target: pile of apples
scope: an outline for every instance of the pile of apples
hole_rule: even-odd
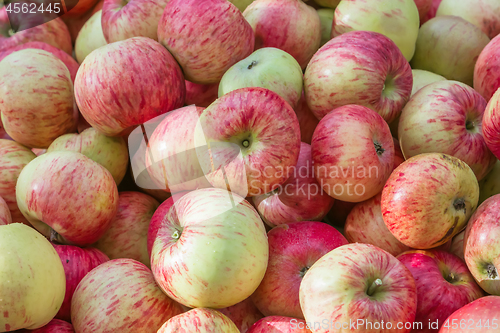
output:
[[[79,0],[45,23],[25,29],[12,29],[18,3],[6,2],[0,10],[0,332],[155,333],[500,332],[500,12],[499,0],[159,0]]]

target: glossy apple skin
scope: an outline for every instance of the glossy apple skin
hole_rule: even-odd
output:
[[[218,309],[219,311],[233,321],[236,326],[241,333],[246,333],[253,324],[258,321],[264,317],[262,313],[256,307],[250,297],[243,301],[231,306],[226,308]]]
[[[465,262],[464,253],[464,244],[465,230],[464,230],[458,234],[454,237],[453,238],[448,251],[461,259]]]
[[[101,331],[108,331],[128,333],[136,332],[153,333],[157,331],[165,321],[183,312],[181,306],[166,296],[156,284],[151,271],[143,264],[132,259],[115,259],[100,265],[85,276],[76,289],[71,304],[72,322],[76,332],[86,333]]]
[[[195,83],[208,84],[219,82],[224,72],[236,63],[250,55],[254,48],[254,34],[252,28],[238,8],[228,1],[224,0],[206,0],[201,2],[197,0],[170,0],[165,7],[163,14],[158,25],[158,41],[168,49],[182,67],[185,79]],[[217,16],[217,20],[212,19]]]
[[[198,84],[185,80],[186,89],[186,93],[185,106],[194,105],[200,107],[207,107],[217,99],[218,97],[219,82],[214,83],[210,84]]]
[[[287,180],[274,191],[261,195],[252,198],[254,205],[265,223],[272,227],[282,224],[297,221],[321,221],[331,209],[334,199],[320,189],[321,187],[314,176],[313,162],[311,155],[311,145],[302,142],[299,154],[299,158],[296,166]]]
[[[102,10],[99,10],[88,19],[82,27],[79,32],[76,38],[75,43],[75,56],[78,63],[82,63],[86,56],[96,49],[107,44],[102,31],[101,19],[102,15]]]
[[[342,35],[327,42],[312,58],[304,74],[304,89],[308,105],[317,118],[321,119],[335,108],[350,104],[355,104],[368,107],[376,111],[389,123],[397,118],[403,107],[409,99],[412,87],[412,75],[410,65],[396,45],[388,38],[376,32],[360,31],[353,31]]]
[[[334,198],[344,201],[359,202],[369,199],[381,191],[394,166],[394,143],[388,125],[378,113],[366,107],[358,105],[346,105],[336,109],[324,117],[317,126],[312,138],[312,157],[314,164],[314,175],[324,191]]]
[[[52,319],[48,324],[40,328],[33,330],[23,330],[17,331],[20,333],[75,333],[73,326],[68,322],[63,320],[57,319]]]
[[[290,333],[311,333],[311,331],[306,328],[307,324],[304,320],[300,319],[282,316],[269,316],[260,320],[253,325],[247,333],[267,333],[271,332]]]
[[[73,151],[83,154],[104,167],[111,173],[117,185],[119,185],[126,173],[128,165],[128,151],[127,144],[122,137],[108,137],[102,134],[93,128],[88,128],[79,134],[74,133],[63,135],[54,140],[48,148],[46,152],[63,151]]]
[[[151,218],[159,205],[158,201],[150,196],[139,192],[129,191],[119,192],[118,210],[116,215],[110,224],[109,228],[99,240],[93,245],[106,254],[110,259],[127,258],[134,259],[150,267],[150,260],[147,249],[147,238],[148,230]]]
[[[37,156],[28,148],[12,140],[0,139],[0,195],[5,201],[9,207],[10,213],[14,222],[20,222],[30,225],[19,209],[16,200],[16,185],[19,175],[24,167]]]
[[[314,263],[324,255],[336,248],[349,243],[345,237],[333,227],[323,222],[302,221],[279,225],[268,232],[269,252],[269,261],[266,273],[260,285],[251,297],[258,309],[266,316],[276,315],[304,319],[299,300],[299,288],[303,277]]]
[[[249,87],[235,90],[219,98],[206,109],[200,117],[200,124],[195,134],[195,146],[211,145],[211,150],[207,153],[197,148],[197,153],[200,157],[199,161],[207,179],[213,186],[225,189],[229,187],[231,191],[245,197],[265,194],[275,189],[289,178],[291,168],[297,164],[300,148],[300,129],[298,120],[293,109],[281,96],[270,90],[257,87]]]
[[[410,271],[394,257],[387,252],[369,244],[354,243],[341,246],[328,253],[316,262],[305,275],[300,287],[300,303],[307,323],[325,320],[342,323],[361,319],[372,322],[379,322],[392,323],[393,329],[369,329],[362,325],[348,331],[355,332],[410,332],[410,329],[396,329],[398,322],[414,322],[417,304],[416,285]],[[314,333],[327,333],[332,331],[324,328],[316,329]],[[373,288],[375,279],[380,279],[383,285]],[[368,289],[373,289],[371,296],[367,294]]]
[[[483,131],[483,135],[486,143],[491,152],[498,158],[500,157],[500,141],[499,137],[500,129],[498,125],[500,118],[500,89],[499,88],[489,101],[484,112],[482,125]]]
[[[316,127],[319,121],[309,108],[307,101],[305,97],[304,92],[302,92],[301,98],[294,109],[298,119],[300,128],[301,138],[301,142],[308,143],[306,144],[311,144],[313,134]]]
[[[159,228],[151,253],[151,267],[157,283],[169,297],[188,307],[201,307],[222,308],[230,306],[242,301],[250,296],[260,284],[267,267],[269,249],[264,225],[255,209],[243,198],[225,190],[214,188],[207,188],[189,192],[175,202],[175,209],[170,208],[164,222]],[[198,264],[202,257],[203,265]]]
[[[482,96],[469,86],[461,82],[446,80],[429,84],[418,91],[405,106],[401,114],[398,131],[402,152],[406,159],[424,153],[442,153],[457,157],[469,165],[479,181],[492,169],[497,159],[488,148],[482,135],[482,123],[486,102]]]
[[[205,308],[196,308],[183,313],[172,318],[163,324],[157,333],[203,333],[207,332],[234,333],[238,333],[240,332],[234,323],[227,317],[217,310]]]
[[[143,37],[134,37],[126,40],[110,44],[95,50],[87,56],[80,66],[75,82],[75,97],[80,111],[90,125],[107,136],[117,136],[130,132],[130,129],[155,117],[182,106],[185,99],[185,89],[184,78],[180,68],[168,51],[157,42],[149,38]]]
[[[298,0],[256,0],[246,8],[243,14],[245,18],[253,28],[255,35],[255,49],[270,47],[274,47],[282,50],[293,56],[299,64],[302,69],[305,69],[309,61],[313,55],[319,48],[321,40],[321,25],[319,16],[315,9]]]
[[[343,1],[336,7],[332,30],[332,37],[336,37],[340,35],[354,30],[371,31],[383,34],[392,40],[398,47],[404,56],[408,61],[412,58],[419,29],[419,12],[414,0],[377,0],[373,1],[355,0]]]
[[[69,245],[87,246],[93,243],[99,239],[108,228],[117,211],[118,205],[118,192],[116,184],[110,173],[103,167],[82,154],[68,151],[46,153],[36,158],[23,168],[17,182],[16,191],[16,199],[20,210],[30,223],[44,235],[52,240]]]
[[[408,251],[410,248],[398,241],[388,229],[384,222],[381,210],[381,192],[375,196],[365,201],[356,204],[347,217],[344,228],[344,232],[345,236],[350,243],[362,243],[371,244],[380,248],[388,252],[394,256],[396,256],[405,251]]]
[[[12,217],[10,212],[9,207],[4,199],[0,196],[0,225],[6,225],[12,223]]]
[[[93,269],[103,263],[109,261],[109,258],[99,250],[94,248],[81,248],[76,246],[66,245],[60,245],[54,244],[54,247],[63,265],[66,278],[66,290],[64,300],[60,309],[55,318],[70,322],[71,322],[71,301],[75,290],[81,280]]]
[[[381,207],[384,222],[393,235],[403,244],[416,249],[427,249],[436,247],[445,243],[465,228],[467,222],[477,206],[479,194],[479,188],[477,180],[473,172],[466,163],[450,155],[435,153],[426,153],[411,157],[395,169],[387,181],[382,192]]]
[[[73,96],[73,85],[68,68],[53,54],[44,50],[36,49],[23,49],[10,54],[0,62],[0,109],[3,125],[6,132],[16,141],[31,148],[47,148],[54,139],[63,134],[76,130],[78,115]]]
[[[474,67],[474,89],[479,92],[488,102],[494,94],[500,87],[500,60],[498,56],[500,53],[500,35],[491,40],[481,52]]]
[[[429,321],[433,323],[437,321],[440,327],[452,313],[469,303],[485,295],[478,285],[477,285],[464,262],[459,258],[452,254],[444,251],[434,250],[418,250],[404,252],[397,257],[408,269],[412,274],[415,280],[417,292],[417,309],[415,321],[424,323],[422,328],[419,332],[425,333],[438,331],[428,327]]]
[[[490,295],[478,299],[462,307],[449,316],[439,331],[439,333],[493,333],[498,332],[498,323],[500,320],[500,297]],[[465,325],[460,326],[461,321]],[[485,327],[487,322],[489,327]]]

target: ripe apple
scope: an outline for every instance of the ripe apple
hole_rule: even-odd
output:
[[[63,266],[54,248],[42,235],[32,228],[19,223],[0,226],[0,259],[2,263],[0,271],[0,313],[0,331],[9,332],[24,328],[33,329],[39,328],[47,324],[56,314],[59,310],[63,301],[65,292],[65,278]]]
[[[424,23],[419,31],[416,47],[415,54],[411,61],[412,68],[427,70],[443,76],[448,79],[462,82],[470,86],[473,86],[474,67],[478,57],[483,49],[490,41],[487,35],[474,25],[459,17],[453,16],[438,16]]]
[[[155,211],[159,207],[159,202],[151,196],[139,192],[129,191],[124,191],[119,194],[117,214],[110,224],[109,228],[94,245],[104,253],[111,259],[124,258],[129,258],[134,259],[150,267],[150,259],[147,249],[147,237],[150,221]]]
[[[157,42],[149,38],[143,37],[134,37],[126,40],[106,45],[95,50],[87,56],[81,65],[75,80],[75,98],[81,113],[91,126],[107,136],[115,136],[127,134],[136,126],[145,122],[150,119],[182,106],[185,99],[185,88],[184,79],[180,68],[168,51]]]
[[[394,169],[402,163],[405,159],[401,150],[399,142],[396,138],[393,137],[394,149],[395,150],[394,159],[393,169]]]
[[[89,247],[85,248],[81,248],[76,246],[66,245],[53,245],[62,263],[64,269],[66,280],[66,290],[63,303],[59,311],[56,316],[56,318],[69,322],[71,321],[71,301],[76,288],[85,275],[89,273],[93,269],[103,263],[109,261],[109,258],[103,253],[97,249]]]
[[[320,47],[327,43],[331,38],[331,32],[333,21],[335,11],[331,8],[321,8],[316,10],[320,18],[321,30],[321,38]]]
[[[24,49],[11,53],[0,62],[0,109],[2,121],[5,131],[16,141],[31,148],[47,148],[54,139],[63,134],[76,130],[78,115],[73,96],[73,85],[69,71],[65,64],[54,55],[44,50],[36,49]]]
[[[484,112],[482,124],[483,135],[486,143],[491,152],[498,158],[500,158],[500,142],[499,135],[500,129],[498,126],[500,115],[500,90],[499,88],[492,97],[488,103]]]
[[[447,154],[458,158],[467,163],[471,168],[479,181],[490,171],[497,160],[488,148],[482,135],[482,123],[486,102],[482,96],[469,86],[457,81],[445,80],[430,84],[420,89],[410,100],[403,109],[400,117],[398,131],[402,152],[406,159],[424,153],[434,152]]]
[[[221,313],[225,315],[232,320],[241,333],[246,333],[253,324],[259,320],[264,317],[254,304],[251,298],[247,298],[247,299],[227,308],[218,309]]]
[[[424,18],[420,20],[420,25],[422,25],[429,20],[435,17],[439,6],[442,0],[432,0],[431,6],[427,14]]]
[[[446,80],[446,78],[438,74],[436,74],[432,72],[420,69],[412,69],[413,83],[411,95],[411,97],[422,88],[432,83]]]
[[[409,270],[394,257],[387,252],[369,244],[354,243],[341,246],[331,251],[319,259],[309,270],[304,277],[300,286],[300,304],[304,314],[306,322],[321,322],[325,320],[342,325],[346,322],[350,332],[389,332],[397,330],[397,332],[409,332],[408,328],[402,330],[401,324],[413,323],[415,316],[417,304],[416,284]],[[319,329],[315,328],[313,333],[322,333],[333,332],[331,325]],[[385,329],[379,330],[382,320],[385,324]],[[371,325],[376,326],[378,322],[379,327],[375,331]],[[348,324],[355,322],[354,328]]]
[[[478,204],[480,204],[493,195],[500,194],[500,160],[497,159],[495,164],[492,170],[479,182],[480,192],[479,200]]]
[[[415,3],[418,9],[420,22],[422,22],[428,14],[432,7],[432,4],[433,0],[414,0]]]
[[[313,264],[324,255],[336,248],[349,243],[344,236],[333,227],[325,223],[304,221],[302,222],[293,222],[279,225],[268,232],[269,252],[269,261],[266,273],[260,285],[251,297],[260,312],[266,316],[277,315],[304,319],[299,300],[299,287],[304,276]]]
[[[490,295],[478,299],[464,306],[456,311],[448,317],[439,331],[439,333],[469,333],[473,332],[482,333],[493,333],[498,332],[500,317],[500,297]]]
[[[206,333],[210,332],[225,333],[240,333],[240,332],[234,323],[226,316],[217,310],[205,308],[196,308],[183,313],[172,318],[165,322],[158,331],[158,333]]]
[[[62,16],[67,20],[76,19],[82,16],[88,12],[91,11],[98,1],[99,0],[79,0],[77,1],[65,1],[65,14]]]
[[[102,331],[129,333],[137,332],[150,333],[157,332],[163,323],[173,317],[183,312],[181,306],[166,296],[156,284],[151,271],[143,264],[132,259],[115,259],[102,264],[95,268],[82,279],[75,291],[71,305],[71,319],[76,332],[83,333]]]
[[[170,52],[181,66],[186,79],[195,83],[206,84],[219,82],[225,72],[233,65],[251,54],[254,47],[254,34],[252,28],[238,8],[228,1],[224,0],[207,0],[203,1],[193,0],[169,0],[158,25],[158,39]]]
[[[0,225],[6,225],[12,223],[12,217],[10,212],[9,207],[4,199],[0,196]]]
[[[77,61],[81,64],[86,57],[88,55],[93,51],[98,48],[107,44],[102,29],[101,20],[102,14],[102,10],[99,10],[88,19],[83,26],[79,32],[75,42],[75,56]]]
[[[264,318],[263,318],[254,324],[247,333],[268,333],[272,332],[287,333],[312,333],[307,327],[312,323],[306,323],[304,320],[300,319],[282,316],[269,316]]]
[[[48,324],[40,328],[33,330],[23,330],[17,331],[20,333],[75,333],[73,326],[69,323],[65,321],[58,319],[52,319]]]
[[[219,82],[214,83],[210,84],[198,84],[185,80],[186,88],[186,93],[185,106],[194,105],[201,107],[207,107],[217,99],[218,97]]]
[[[350,104],[356,104],[368,107],[376,111],[389,123],[397,118],[410,96],[412,85],[412,75],[410,66],[396,45],[388,38],[378,33],[365,31],[353,31],[332,39],[321,48],[312,58],[305,72],[304,79],[304,87],[308,105],[319,120],[335,108]]]
[[[299,122],[301,138],[301,142],[308,143],[306,144],[311,144],[313,134],[316,127],[319,121],[309,108],[307,101],[305,97],[304,91],[302,91],[301,98],[298,103],[294,110],[297,116]]]
[[[227,0],[233,3],[242,13],[246,8],[247,7],[255,0]]]
[[[219,85],[218,96],[220,97],[236,89],[248,87],[262,87],[276,92],[288,102],[292,108],[296,107],[302,94],[303,80],[303,72],[298,62],[289,53],[273,47],[265,47],[257,50],[249,56],[235,64],[224,73]]]
[[[319,123],[314,133],[312,141],[312,157],[314,164],[314,175],[325,192],[336,199],[352,202],[359,202],[369,199],[381,191],[394,166],[394,145],[388,124],[384,120],[378,113],[366,107],[358,105],[347,105],[338,108],[326,115]]]
[[[305,69],[309,61],[313,55],[319,48],[321,40],[321,25],[319,16],[315,9],[307,5],[302,0],[256,0],[246,8],[243,14],[245,18],[250,24],[255,34],[255,49],[270,47],[278,48],[288,53],[296,59],[302,69]]]
[[[465,262],[464,253],[464,242],[465,230],[464,230],[458,234],[454,237],[453,238],[448,251],[453,254],[460,258]]]
[[[474,89],[479,92],[488,102],[494,94],[500,87],[500,60],[498,56],[500,53],[500,35],[491,40],[481,52],[474,67]]]
[[[477,206],[479,194],[479,188],[477,180],[471,168],[464,162],[455,157],[439,153],[423,153],[408,159],[395,169],[387,181],[382,192],[381,207],[384,222],[393,235],[403,244],[416,249],[427,249],[436,247],[445,243],[465,228],[467,222]]]
[[[110,173],[103,167],[80,153],[68,151],[46,153],[36,158],[25,166],[20,173],[16,187],[16,199],[20,210],[32,225],[52,241],[65,244],[83,246],[90,245],[99,239],[108,228],[117,211],[118,203],[118,194],[117,187]]]
[[[394,42],[408,61],[412,58],[415,50],[415,43],[419,30],[419,12],[414,0],[375,0],[371,1],[357,0],[344,0],[339,3],[335,10],[335,15],[332,30],[332,38],[348,32],[357,30],[377,32],[386,36]]]
[[[321,185],[316,181],[311,153],[311,145],[302,142],[299,154],[299,158],[288,179],[276,189],[268,193],[252,197],[253,203],[265,223],[272,227],[289,222],[300,221],[321,221],[331,209],[334,199],[326,193],[322,191]]]
[[[427,324],[437,322],[439,327],[445,322],[446,318],[455,311],[469,303],[485,295],[475,282],[466,265],[461,259],[450,253],[444,251],[434,250],[416,250],[402,253],[397,258],[406,266],[413,276],[415,280],[417,292],[417,309],[415,321],[423,323],[423,329],[418,332],[424,333],[431,332],[435,332],[437,328],[430,328]]]
[[[151,253],[151,267],[157,283],[169,297],[188,307],[201,307],[222,308],[230,306],[242,301],[250,296],[260,284],[267,267],[269,249],[264,225],[255,209],[245,200],[236,194],[217,188],[206,188],[189,192],[174,202],[175,208],[170,209],[158,231]]]

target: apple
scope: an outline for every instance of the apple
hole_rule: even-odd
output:
[[[269,252],[269,261],[266,273],[261,283],[251,297],[258,310],[266,316],[284,316],[303,319],[304,318],[299,301],[299,287],[304,276],[313,264],[324,255],[338,247],[349,243],[345,237],[333,227],[325,223],[304,221],[302,222],[293,222],[279,225],[268,232]]]
[[[422,25],[429,20],[435,17],[439,6],[442,0],[432,0],[431,6],[427,14],[424,18],[420,20],[420,25]]]
[[[303,72],[298,62],[289,53],[273,47],[265,47],[257,50],[249,56],[235,64],[224,73],[219,85],[218,96],[220,97],[234,90],[247,87],[262,87],[276,92],[288,102],[294,109],[301,98],[303,83]]]
[[[419,18],[421,23],[424,19],[425,19],[432,7],[432,4],[433,0],[414,0],[415,3],[417,7],[419,14]]]
[[[65,276],[62,264],[54,248],[42,235],[32,228],[19,223],[14,223],[0,226],[0,259],[2,263],[0,271],[0,313],[0,331],[9,332],[24,328],[33,329],[39,328],[47,324],[56,314],[59,310],[63,301],[65,292]]]
[[[200,307],[223,308],[239,303],[250,296],[261,282],[267,267],[269,249],[264,225],[255,209],[243,198],[234,193],[219,188],[206,188],[189,192],[174,202],[175,208],[170,208],[156,235],[151,254],[151,266],[156,281],[162,290],[171,298],[188,307]]]
[[[415,49],[415,44],[419,31],[419,12],[414,0],[375,0],[371,1],[359,0],[342,0],[336,8],[332,29],[332,38],[351,31],[373,31],[384,35],[391,39],[401,51],[404,57],[409,61],[413,56]],[[391,54],[387,57],[391,58]]]
[[[12,53],[4,58],[0,63],[0,111],[4,128],[8,135],[18,142],[31,148],[47,148],[54,139],[61,135],[75,130],[78,117],[78,113],[75,107],[73,93],[73,85],[69,71],[65,64],[54,55],[44,50],[36,49],[24,49]]]
[[[272,332],[287,333],[312,333],[307,327],[312,323],[306,323],[304,320],[300,319],[282,316],[269,316],[262,319],[255,323],[247,333],[268,333]]]
[[[472,170],[466,163],[455,157],[439,153],[423,153],[408,159],[395,169],[387,181],[382,192],[381,205],[382,214],[385,224],[394,236],[402,243],[415,249],[427,249],[436,247],[445,243],[465,228],[467,222],[477,206],[479,194],[479,186],[476,178]]]
[[[448,317],[439,331],[439,333],[467,333],[471,332],[484,333],[493,333],[498,332],[500,317],[500,296],[485,296],[474,301],[464,306],[456,311]]]
[[[416,47],[415,54],[411,61],[412,68],[427,70],[445,77],[446,79],[459,81],[471,86],[473,85],[474,67],[478,57],[483,49],[490,41],[487,35],[474,25],[459,17],[453,16],[438,16],[424,23],[419,31]]]
[[[229,1],[233,4],[242,12],[246,9],[247,6],[251,4],[254,0],[227,0]]]
[[[378,33],[365,31],[353,31],[332,39],[321,48],[312,58],[304,74],[304,89],[308,105],[317,118],[321,119],[334,109],[338,107],[350,104],[356,104],[368,107],[376,111],[389,123],[397,118],[403,107],[409,99],[412,87],[412,75],[410,66],[396,45],[388,38]]]
[[[93,51],[98,48],[107,44],[106,40],[103,33],[101,24],[102,10],[99,10],[88,19],[83,26],[79,32],[76,39],[75,44],[75,57],[80,65],[86,57]]]
[[[334,9],[337,7],[341,0],[314,0],[314,4],[315,4],[320,7],[325,7],[329,9]],[[312,3],[311,5],[313,5]]]
[[[198,84],[185,80],[186,90],[186,94],[185,105],[195,105],[201,107],[207,107],[217,99],[218,97],[219,82],[214,83],[210,84]]]
[[[319,123],[314,133],[311,145],[312,149],[312,157],[314,165],[314,176],[325,192],[336,199],[352,202],[359,202],[369,199],[381,191],[394,166],[394,144],[388,125],[378,113],[364,106],[356,105],[347,105],[338,108],[326,115]]]
[[[500,53],[500,35],[491,40],[481,52],[474,67],[474,89],[479,92],[488,102],[494,94],[500,87],[500,61],[498,57]]]
[[[172,318],[165,322],[158,331],[158,333],[206,333],[210,332],[225,333],[240,333],[240,332],[234,323],[226,316],[217,310],[206,308],[196,308],[183,313]]]
[[[52,319],[48,324],[40,328],[33,330],[24,330],[18,331],[21,333],[73,333],[75,332],[73,326],[69,323],[65,321],[57,319]]]
[[[500,90],[499,88],[492,97],[488,103],[484,112],[482,124],[483,135],[486,143],[491,152],[498,158],[500,158],[500,146],[498,121],[500,110]]]
[[[304,90],[302,92],[301,98],[298,103],[294,110],[297,116],[299,123],[301,138],[301,142],[311,144],[313,134],[316,127],[319,121],[309,108],[307,101],[304,94]]]
[[[500,160],[497,159],[494,165],[492,170],[479,182],[480,189],[480,193],[479,200],[478,204],[480,204],[490,197],[500,193]]]
[[[299,64],[302,69],[305,69],[311,58],[318,49],[321,41],[321,24],[319,16],[315,9],[307,5],[302,0],[256,0],[246,8],[243,14],[245,18],[250,24],[255,34],[255,49],[270,47],[278,48],[290,54]]]
[[[126,40],[106,45],[95,50],[89,54],[81,64],[75,80],[75,98],[81,113],[91,126],[107,136],[115,136],[128,134],[134,127],[162,114],[182,106],[185,99],[185,88],[184,79],[180,68],[168,51],[157,42],[149,38],[143,37],[134,37]]]
[[[332,324],[320,328],[314,327],[314,333],[324,333],[343,330],[353,332],[409,332],[408,325],[413,326],[417,305],[416,285],[411,273],[401,262],[387,252],[369,244],[354,243],[341,246],[331,251],[322,257],[311,267],[302,280],[300,287],[300,304],[304,314],[306,322],[321,322],[325,320]],[[380,328],[383,320],[385,328]]]
[[[103,253],[97,249],[88,247],[84,248],[68,245],[60,245],[54,244],[54,247],[63,265],[66,279],[66,290],[63,303],[55,318],[70,322],[71,320],[71,301],[76,288],[85,275],[89,273],[93,269],[103,263],[109,261],[109,258]]]
[[[16,190],[16,198],[18,206],[22,213],[33,226],[52,241],[65,244],[83,246],[90,245],[99,239],[109,227],[112,220],[116,214],[118,206],[118,194],[117,187],[110,173],[103,167],[80,153],[68,151],[59,151],[44,154],[34,159],[23,168],[17,181]]]
[[[9,207],[4,199],[0,196],[0,225],[6,225],[12,223],[12,217],[10,212]]]
[[[457,81],[445,80],[430,84],[420,89],[410,100],[403,109],[400,117],[398,131],[401,149],[406,159],[424,153],[444,153],[458,158],[467,163],[473,171],[479,182],[490,171],[497,160],[487,147],[482,132],[482,123],[486,102],[482,96],[469,86]]]
[[[411,95],[411,97],[422,88],[432,83],[446,80],[446,78],[438,74],[436,74],[432,72],[420,69],[412,69],[413,83]]]
[[[99,0],[87,0],[69,1],[65,0],[65,14],[62,16],[67,20],[75,19],[80,17],[92,10]]]
[[[362,243],[371,244],[390,253],[391,255],[396,256],[411,249],[399,241],[394,236],[388,229],[384,222],[381,209],[381,192],[375,196],[365,201],[356,204],[347,217],[344,228],[344,233],[347,240],[352,243]]]
[[[111,259],[124,258],[129,258],[134,259],[150,267],[150,258],[147,249],[147,237],[150,221],[152,217],[159,205],[158,201],[150,196],[139,192],[129,191],[119,192],[118,209],[117,213],[109,228],[100,239],[93,245],[104,253]]]
[[[234,64],[250,55],[253,51],[254,45],[254,34],[252,28],[238,8],[226,0],[207,0],[203,1],[193,0],[170,0],[166,5],[158,25],[158,41],[167,48],[181,66],[186,79],[195,83],[208,84],[219,82],[225,72]]]
[[[272,227],[289,222],[300,221],[321,221],[330,210],[335,200],[326,193],[322,191],[321,185],[316,181],[311,153],[311,146],[305,143],[301,143],[298,162],[292,170],[288,179],[276,189],[268,193],[252,197],[253,203],[265,223]]]
[[[394,158],[394,162],[393,169],[394,169],[398,166],[405,161],[405,159],[401,150],[399,142],[396,138],[393,137],[394,148],[395,150]]]
[[[335,11],[331,8],[321,8],[316,10],[320,18],[321,30],[321,38],[320,47],[327,43],[331,38],[331,32],[333,21]]]
[[[126,173],[128,165],[128,152],[127,145],[124,139],[120,137],[108,137],[102,134],[93,128],[88,128],[79,134],[74,133],[63,135],[54,140],[48,148],[46,152],[65,151],[73,151],[83,154],[104,167],[111,173],[117,185],[119,185]]]
[[[453,254],[465,261],[464,254],[464,242],[465,230],[464,230],[455,236],[455,238],[454,236],[450,245],[450,249],[448,251]]]
[[[132,259],[115,259],[99,265],[84,277],[78,285],[73,296],[71,306],[71,319],[76,332],[83,333],[101,331],[109,331],[127,333],[137,332],[150,333],[157,332],[164,322],[183,312],[181,306],[166,296],[156,284],[151,271],[143,264]]]
[[[236,326],[241,333],[246,333],[253,324],[259,320],[264,317],[254,304],[250,297],[236,304],[226,308],[218,309],[219,311],[233,321]]]
[[[423,329],[419,331],[423,333],[430,332],[436,332],[436,327],[431,327],[427,324],[437,322],[440,327],[452,313],[469,303],[485,295],[475,282],[466,265],[461,259],[450,253],[444,251],[434,250],[416,250],[402,253],[397,258],[406,266],[413,276],[415,280],[417,292],[417,309],[415,321],[423,323]]]
[[[71,38],[73,45],[74,45],[78,35],[81,30],[85,24],[91,17],[96,12],[102,9],[103,4],[103,0],[98,0],[98,1],[91,10],[89,10],[85,13],[76,17],[72,17],[71,14],[67,13],[61,16],[61,18],[68,28]]]

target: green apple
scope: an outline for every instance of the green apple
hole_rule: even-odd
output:
[[[34,329],[42,327],[55,317],[62,304],[66,289],[66,281],[64,269],[61,260],[54,248],[46,238],[32,228],[20,223],[14,223],[0,226],[0,314],[0,332],[7,332],[25,328]]]
[[[268,47],[256,50],[251,55],[232,66],[223,76],[220,82],[218,95],[220,97],[234,90],[247,87],[259,87],[268,89],[274,91],[282,97],[294,108],[300,99],[303,85],[303,77],[302,70],[298,62],[288,53],[276,48]]]
[[[88,54],[89,54],[94,50],[102,46],[107,44],[102,29],[101,23],[102,9],[93,14],[90,18],[83,26],[77,36],[75,43],[75,53],[76,59],[80,65]]]
[[[413,83],[411,95],[412,96],[422,88],[427,85],[435,82],[440,81],[446,80],[446,78],[438,74],[429,71],[417,69],[413,69],[412,71],[413,79]]]
[[[496,162],[491,171],[481,180],[479,184],[480,188],[479,204],[480,204],[493,195],[500,194],[500,161],[496,159]]]
[[[254,0],[229,0],[229,2],[233,3],[242,13],[246,8],[246,7],[250,5]]]
[[[340,2],[340,0],[314,0],[314,2],[318,5],[322,7],[326,7],[328,8],[335,9],[338,5]]]
[[[331,39],[331,32],[332,26],[335,10],[330,8],[321,8],[316,10],[320,18],[321,28],[321,40],[320,47],[322,46]]]

